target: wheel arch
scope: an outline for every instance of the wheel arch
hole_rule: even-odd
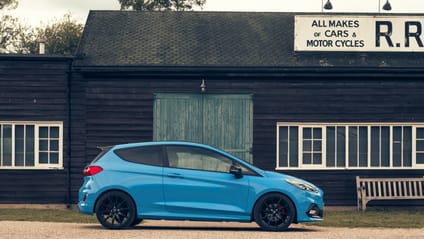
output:
[[[291,197],[285,193],[278,191],[270,191],[263,194],[259,197],[256,200],[252,208],[251,215],[251,221],[254,221],[254,217],[255,209],[257,204],[262,198],[271,194],[277,193],[275,194],[280,194],[288,198],[293,205],[295,214],[294,217],[293,223],[298,223],[298,216],[297,207],[295,203]]]

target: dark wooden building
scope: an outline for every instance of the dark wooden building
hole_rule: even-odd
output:
[[[67,165],[70,163],[68,155],[70,151],[69,144],[69,87],[72,58],[62,57],[32,56],[14,56],[2,55],[0,59],[0,203],[66,203],[70,198],[68,187],[70,183],[70,177]]]
[[[153,140],[186,140],[214,145],[268,170],[274,170],[301,177],[325,189],[327,205],[354,205],[356,201],[355,176],[378,177],[424,177],[424,54],[405,52],[360,52],[295,51],[294,14],[280,13],[160,12],[93,11],[89,15],[79,49],[71,65],[69,59],[43,57],[26,59],[34,63],[27,64],[24,58],[0,58],[1,76],[1,107],[11,113],[1,112],[2,140],[10,124],[15,128],[11,141],[20,142],[16,132],[20,125],[34,125],[39,143],[35,143],[38,165],[45,164],[45,158],[58,168],[17,167],[18,150],[14,151],[14,166],[8,166],[4,158],[0,167],[0,202],[39,202],[76,203],[77,191],[82,181],[82,168],[98,154],[97,146]],[[36,194],[37,188],[53,195],[47,199]],[[12,65],[26,70],[11,73]],[[22,140],[27,142],[29,137],[26,130]],[[59,138],[55,137],[55,127],[59,127]],[[24,107],[29,107],[28,113],[21,113]],[[45,89],[42,85],[44,81],[50,85]],[[47,100],[42,105],[41,95]],[[48,137],[41,136],[47,129]],[[56,150],[56,139],[61,147]],[[36,69],[30,68],[31,64],[37,65]]]

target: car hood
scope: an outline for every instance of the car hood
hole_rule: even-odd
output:
[[[269,178],[274,178],[280,180],[288,180],[286,179],[294,180],[307,184],[317,187],[314,184],[302,179],[292,176],[282,173],[275,172],[271,171],[262,171],[263,175]]]

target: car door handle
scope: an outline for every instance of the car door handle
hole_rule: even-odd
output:
[[[167,176],[171,178],[184,178],[184,176],[178,173],[168,173]]]

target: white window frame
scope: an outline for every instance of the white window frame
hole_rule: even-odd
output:
[[[424,123],[387,122],[381,123],[377,122],[367,123],[356,123],[352,122],[346,123],[320,123],[298,122],[277,122],[276,127],[276,170],[301,170],[305,169],[310,170],[385,170],[389,169],[400,170],[424,169],[424,164],[417,164],[416,159],[417,152],[416,147],[417,140],[416,133],[417,128],[424,128]],[[349,127],[366,127],[368,132],[367,161],[367,166],[361,166],[353,167],[349,166]],[[337,157],[336,160],[336,166],[330,167],[326,167],[327,153],[327,135],[326,137],[327,127],[345,127],[345,167],[337,167]],[[403,166],[404,159],[402,154],[402,166],[393,166],[393,127],[411,127],[412,133],[412,153],[411,158],[412,162],[411,166]],[[281,127],[298,127],[298,166],[296,167],[290,166],[290,162],[284,167],[279,165],[280,161],[280,154],[279,144],[280,140],[279,129]],[[303,128],[318,128],[322,128],[322,165],[303,165]],[[389,158],[389,166],[371,166],[371,127],[389,127]],[[357,149],[359,153],[359,144],[358,142]],[[359,142],[359,134],[357,139]],[[403,146],[403,140],[402,142],[402,148]]]
[[[51,121],[46,122],[42,121],[0,121],[0,125],[12,125],[12,158],[11,162],[12,166],[4,166],[0,165],[0,170],[7,169],[19,170],[23,169],[28,170],[39,170],[56,169],[62,170],[64,169],[63,164],[63,122],[57,121]],[[30,125],[34,125],[34,166],[15,166],[15,139],[16,141],[15,134],[16,125],[23,125],[25,126]],[[58,163],[56,164],[47,163],[42,165],[39,161],[39,143],[40,139],[39,134],[39,127],[59,127],[58,158]],[[3,141],[2,134],[0,137],[0,146],[4,145],[3,144],[2,139]],[[50,135],[48,139],[50,145]],[[0,159],[2,159],[2,155],[0,155]]]
[[[325,127],[318,125],[301,125],[303,126],[299,126],[298,135],[298,140],[299,150],[298,154],[299,158],[299,162],[298,164],[300,168],[317,168],[319,169],[325,166],[326,151],[325,150],[326,146],[326,142],[323,140],[327,138],[326,137]],[[311,128],[312,134],[313,136],[313,130],[317,128],[321,128],[321,164],[304,164],[303,155],[304,152],[303,147],[303,132],[304,128]],[[311,153],[312,155],[316,153],[314,150]],[[313,138],[311,144],[314,142]],[[313,149],[313,145],[312,145],[311,145],[312,149]]]

